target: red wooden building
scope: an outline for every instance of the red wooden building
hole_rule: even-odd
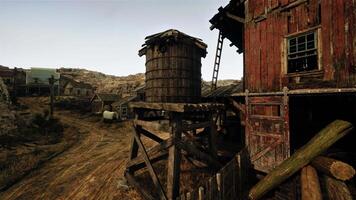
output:
[[[237,47],[239,53],[244,52],[244,92],[234,94],[234,100],[240,104],[241,111],[244,115],[244,123],[245,143],[248,148],[251,160],[257,170],[267,172],[288,157],[298,148],[307,142],[317,131],[330,122],[336,119],[345,119],[356,125],[356,29],[355,1],[349,0],[231,0],[229,4],[223,8],[210,20],[212,27],[218,29],[224,38],[229,39],[233,45]],[[354,134],[350,134],[350,138],[344,138],[336,147],[353,149],[349,141],[355,141]]]

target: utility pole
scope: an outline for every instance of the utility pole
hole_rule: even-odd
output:
[[[54,117],[53,116],[54,102],[54,84],[55,80],[53,75],[52,74],[50,79],[49,77],[50,94],[50,106],[49,104],[50,118]]]

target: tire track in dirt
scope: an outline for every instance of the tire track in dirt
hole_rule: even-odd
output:
[[[122,178],[128,156],[130,139],[129,134],[131,128],[125,126],[117,128],[106,127],[98,123],[86,121],[86,119],[78,119],[77,116],[70,115],[66,112],[58,111],[54,115],[64,123],[71,127],[78,129],[82,136],[79,142],[70,149],[50,161],[31,173],[22,180],[11,187],[7,191],[0,193],[0,199],[99,199],[139,199],[137,193],[131,190],[127,191],[118,187],[118,181]],[[35,111],[40,112],[42,108],[41,109],[36,100],[30,99],[29,106],[33,106]]]

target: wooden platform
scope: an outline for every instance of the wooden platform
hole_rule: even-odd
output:
[[[216,146],[217,130],[216,124],[214,117],[220,109],[224,109],[224,104],[208,103],[195,104],[179,103],[156,103],[136,102],[129,104],[133,108],[136,116],[133,124],[135,131],[132,136],[132,140],[130,158],[125,172],[125,176],[131,185],[135,186],[144,199],[153,199],[157,198],[167,200],[173,200],[180,196],[180,168],[182,153],[190,159],[196,160],[204,164],[212,169],[218,169],[222,167],[217,158],[217,150]],[[141,169],[146,169],[150,174],[157,197],[153,197],[149,192],[142,189],[139,185],[135,176],[135,172]],[[166,190],[163,189],[163,185],[158,178],[157,172],[153,167],[153,163],[161,160],[166,160],[167,164]],[[164,111],[170,114],[163,117],[156,117],[152,118],[144,116],[143,112],[152,111]],[[141,137],[145,137],[158,143],[154,147],[147,149],[142,142]],[[157,133],[162,131],[169,133],[169,139],[164,139],[160,138]],[[201,115],[201,118],[191,120],[190,115]],[[199,143],[197,138],[204,139],[208,143]]]
[[[132,108],[150,109],[153,110],[160,110],[183,113],[184,112],[204,112],[217,110],[222,109],[224,108],[224,104],[214,103],[201,103],[197,104],[185,103],[158,103],[138,102],[133,102],[128,105]]]

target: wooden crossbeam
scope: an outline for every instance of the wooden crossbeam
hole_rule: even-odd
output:
[[[139,129],[142,135],[143,135],[159,143],[163,142],[164,140],[156,135],[147,130],[146,131],[143,127]]]
[[[147,150],[147,153],[151,159],[150,159],[153,164],[154,162],[154,161],[160,157],[164,157],[163,156],[168,154],[168,152],[166,149],[173,145],[173,141],[172,138],[168,138],[170,139],[165,140],[159,144]],[[139,156],[134,158],[129,161],[128,160],[127,166],[131,168],[131,167],[136,168],[139,166],[142,166],[143,163],[143,166],[145,162],[142,154]]]
[[[160,182],[154,169],[147,154],[146,150],[137,132],[141,132],[140,131],[136,131],[132,134],[134,134],[135,141],[136,141],[140,150],[142,151],[143,157],[149,173],[157,190],[160,197],[160,199],[167,200],[166,194],[165,193]],[[138,127],[135,128],[139,128],[139,125]]]

